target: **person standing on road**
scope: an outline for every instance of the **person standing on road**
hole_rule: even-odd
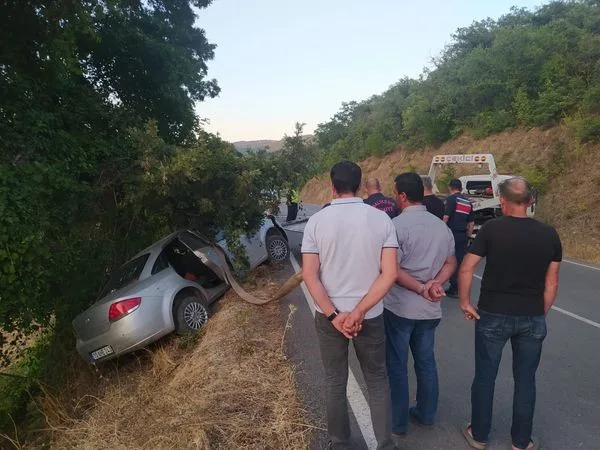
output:
[[[391,406],[385,358],[385,337],[382,299],[396,279],[396,259],[398,243],[392,222],[385,213],[367,205],[357,195],[361,180],[361,168],[352,162],[343,161],[333,166],[330,173],[333,197],[330,205],[311,216],[306,225],[302,243],[303,279],[315,302],[315,324],[325,376],[327,425],[331,449],[351,449],[351,438],[346,391],[348,376],[348,345],[352,339],[367,387],[372,422],[379,449],[395,449],[391,434]]]
[[[443,219],[445,209],[444,206],[444,202],[432,192],[433,186],[431,178],[428,176],[421,176],[424,188],[424,192],[423,203],[427,209],[427,211],[439,218]]]
[[[484,449],[488,441],[491,427],[495,380],[505,344],[510,339],[512,345],[514,389],[512,427],[511,432],[513,449],[536,449],[538,445],[531,437],[536,394],[535,376],[540,360],[542,344],[547,332],[545,317],[554,303],[557,292],[562,248],[560,239],[554,228],[527,217],[527,209],[532,201],[532,189],[528,182],[521,178],[510,178],[500,185],[500,201],[503,217],[488,221],[478,233],[465,258],[459,274],[460,305],[467,320],[477,320],[475,327],[475,374],[471,390],[471,402],[472,410],[471,423],[465,426],[462,433],[473,448]],[[472,280],[475,268],[484,256],[486,261],[477,309],[471,304],[470,297]]]
[[[424,187],[420,176],[415,173],[404,173],[395,178],[395,191],[397,204],[402,213],[393,220],[399,244],[398,257],[398,280],[384,299],[384,318],[386,334],[387,364],[392,401],[392,431],[394,435],[406,435],[409,418],[423,425],[433,425],[437,409],[439,388],[434,348],[435,332],[442,315],[440,300],[444,294],[443,286],[454,272],[456,266],[453,235],[445,224],[429,212],[423,204]],[[408,373],[407,368],[409,347],[413,356],[417,381],[417,392],[416,405],[409,409]]]
[[[369,178],[364,185],[368,196],[363,202],[374,207],[386,213],[391,218],[397,217],[398,213],[396,203],[393,199],[385,196],[381,191],[381,186],[379,180],[376,178]]]
[[[298,212],[299,194],[296,189],[292,189],[288,191],[287,200],[287,213],[286,222],[294,221],[297,217]]]
[[[450,287],[446,294],[450,297],[458,298],[458,282],[457,278],[459,268],[465,255],[468,236],[472,235],[474,223],[472,202],[462,195],[462,185],[461,181],[457,179],[452,179],[449,184],[450,194],[446,199],[445,212],[442,220],[446,222],[453,234],[455,243],[455,254],[457,261],[457,267],[455,272],[450,279]]]

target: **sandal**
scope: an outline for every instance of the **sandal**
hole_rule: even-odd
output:
[[[478,450],[485,450],[487,446],[487,443],[480,442],[474,439],[472,434],[471,427],[471,423],[467,423],[463,426],[462,431],[462,433],[470,447],[475,449]]]
[[[531,442],[530,440],[531,447],[528,446],[526,450],[538,450],[539,448],[539,444],[535,438],[533,437],[531,437]],[[512,447],[514,447],[516,448],[513,443]]]

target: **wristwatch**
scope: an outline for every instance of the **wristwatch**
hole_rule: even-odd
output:
[[[328,314],[327,318],[330,322],[334,320],[340,312],[339,311],[336,307],[333,312],[329,315]]]

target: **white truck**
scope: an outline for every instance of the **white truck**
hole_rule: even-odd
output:
[[[434,194],[441,195],[436,185],[436,177],[444,165],[476,165],[480,169],[487,167],[489,173],[476,175],[458,176],[463,188],[462,193],[473,203],[474,225],[473,235],[469,238],[474,238],[481,226],[488,220],[502,215],[499,198],[499,185],[505,180],[514,177],[514,175],[498,175],[493,154],[456,154],[452,155],[435,155],[432,160],[431,166],[428,174],[432,181]],[[536,204],[534,192],[534,200],[527,211],[529,217],[534,217]]]

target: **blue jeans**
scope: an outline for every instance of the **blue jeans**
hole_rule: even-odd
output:
[[[513,355],[513,370],[514,384],[513,413],[511,433],[513,445],[518,448],[525,449],[531,441],[532,426],[536,397],[535,375],[541,358],[542,343],[547,333],[545,316],[519,316],[490,313],[479,310],[481,319],[476,322],[475,331],[475,376],[473,381],[471,394],[472,414],[471,420],[473,438],[480,442],[488,442],[491,426],[495,381],[505,344],[510,338]]]
[[[384,308],[384,315],[386,338],[386,355],[388,375],[392,402],[392,432],[398,434],[406,433],[408,428],[409,410],[409,396],[407,367],[409,346],[412,353],[417,380],[417,395],[414,413],[423,424],[433,424],[437,408],[439,392],[437,370],[434,352],[435,330],[441,319],[425,320],[413,320],[400,317]]]

